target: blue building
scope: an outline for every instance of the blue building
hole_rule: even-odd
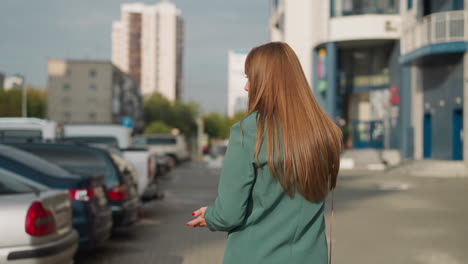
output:
[[[463,160],[467,155],[463,142],[467,132],[463,130],[463,125],[466,115],[464,105],[464,100],[468,76],[467,66],[468,58],[466,54],[468,48],[467,11],[463,0],[408,0],[402,13],[403,21],[403,32],[401,40],[401,49],[402,53],[399,62],[403,65],[402,108],[403,112],[401,153],[406,157],[418,159]]]
[[[290,44],[299,56],[305,72],[310,73],[308,78],[315,95],[322,107],[326,109],[330,117],[343,127],[346,145],[350,148],[398,149],[401,145],[399,135],[401,124],[399,112],[399,92],[401,87],[400,72],[402,67],[399,63],[401,28],[400,6],[398,1],[384,0],[374,1],[346,0],[313,1],[305,0],[282,0],[273,2],[270,29],[272,41],[284,41]]]
[[[468,12],[464,0],[335,0],[321,1],[299,0],[274,0],[271,5],[270,26],[271,41],[286,41],[296,51],[316,97],[330,117],[342,125],[347,146],[354,149],[365,148],[398,150],[402,158],[453,160],[461,160],[468,155],[468,145],[463,143],[468,131],[463,130],[466,116],[464,105],[465,90],[468,86],[468,51]]]

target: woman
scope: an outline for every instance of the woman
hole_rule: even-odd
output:
[[[341,149],[341,131],[327,116],[315,99],[308,84],[298,59],[293,50],[286,43],[272,42],[255,48],[248,54],[244,68],[248,79],[245,89],[249,99],[247,116],[232,127],[219,185],[218,196],[213,206],[203,207],[191,214],[196,218],[186,224],[195,227],[207,227],[211,230],[229,232],[224,257],[224,264],[299,263],[315,263],[324,264],[328,262],[324,214],[324,201],[329,191],[335,188],[339,165],[339,156]]]

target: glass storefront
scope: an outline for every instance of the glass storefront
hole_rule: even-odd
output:
[[[390,77],[389,62],[392,50],[392,46],[384,46],[369,48],[350,49],[340,50],[340,88],[342,94],[346,93],[363,91],[367,91],[384,87],[388,87],[390,83]]]

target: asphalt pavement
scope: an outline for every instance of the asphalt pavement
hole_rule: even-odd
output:
[[[361,264],[372,263],[459,264],[468,263],[468,179],[449,179],[412,177],[403,175],[392,175],[381,172],[363,171],[343,171],[340,176],[335,201],[335,217],[333,231],[333,255],[334,263]],[[202,264],[221,263],[226,237],[226,233],[213,233],[206,229],[187,227],[186,222],[191,219],[191,211],[212,203],[215,198],[220,171],[219,167],[202,162],[191,162],[183,164],[161,179],[161,184],[165,192],[165,199],[144,204],[145,215],[134,227],[118,232],[104,245],[96,250],[78,254],[74,263],[81,264],[107,263],[154,264]],[[326,213],[329,219],[329,205]]]

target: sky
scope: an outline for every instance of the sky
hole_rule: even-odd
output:
[[[8,76],[19,73],[25,75],[27,84],[47,88],[47,59],[54,58],[111,60],[111,21],[120,19],[120,3],[134,2],[138,1],[106,0],[0,0],[0,71]],[[269,41],[268,24],[269,0],[172,0],[182,12],[185,25],[184,88],[184,101],[196,101],[205,112],[216,111],[225,114],[227,102],[227,54],[230,49],[249,51],[253,47]],[[154,4],[160,0],[141,0],[140,2]]]

